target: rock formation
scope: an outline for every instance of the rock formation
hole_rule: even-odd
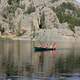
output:
[[[33,35],[36,35],[32,37],[36,38],[34,37],[38,38],[40,36],[37,34],[42,34],[43,36],[43,33],[39,31],[42,31],[44,32],[45,29],[45,34],[47,34],[46,32],[50,30],[54,30],[55,33],[67,36],[74,36],[75,32],[75,28],[74,30],[73,28],[78,25],[77,24],[75,25],[74,23],[74,27],[68,25],[72,25],[69,22],[69,20],[65,20],[61,22],[60,19],[59,14],[57,14],[56,10],[60,8],[57,7],[61,7],[62,3],[65,7],[65,13],[63,13],[63,18],[64,16],[64,14],[70,16],[68,15],[72,15],[71,19],[75,18],[72,16],[79,14],[79,13],[75,11],[80,10],[79,5],[78,6],[77,3],[73,0],[13,0],[15,1],[11,0],[1,0],[0,3],[0,28],[4,27],[6,33],[7,32],[12,32],[16,34],[14,35],[20,35],[18,34],[24,33],[23,30],[24,28],[25,30],[25,34],[24,34],[20,36],[25,36],[23,35],[30,37]],[[66,3],[71,3],[68,5],[70,5],[68,9],[65,4],[68,4]],[[74,13],[72,9],[72,8],[76,8]],[[77,6],[77,9],[76,7]],[[79,19],[78,20],[79,22]]]

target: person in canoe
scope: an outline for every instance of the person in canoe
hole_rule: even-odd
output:
[[[51,51],[55,51],[56,49],[56,42],[54,42],[54,45],[53,43],[52,48],[46,47],[41,47],[43,46],[39,47],[34,47],[34,51],[36,52],[40,52]]]

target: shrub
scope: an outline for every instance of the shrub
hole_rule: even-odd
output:
[[[35,12],[35,7],[31,5],[31,7],[30,5],[25,13],[30,14],[33,12]]]
[[[55,9],[53,10],[55,11],[58,18],[60,22],[61,23],[68,22],[69,24],[69,28],[74,32],[75,32],[74,28],[76,27],[74,26],[80,26],[80,12],[79,11],[80,9],[77,9],[76,6],[75,8],[73,4],[69,3],[64,3]],[[66,9],[70,11],[72,11],[72,13],[65,14],[65,11]]]

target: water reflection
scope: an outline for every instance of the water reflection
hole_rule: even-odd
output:
[[[54,57],[51,51],[45,52],[41,54],[44,54],[44,60],[42,60],[43,63],[41,67],[40,64],[39,57],[41,53],[39,52],[36,53],[31,49],[35,46],[40,46],[41,43],[37,42],[33,42],[25,40],[13,40],[5,39],[7,40],[2,39],[1,41],[0,39],[0,46],[1,44],[0,49],[0,74],[2,74],[6,76],[7,78],[8,80],[8,78],[12,80],[79,80],[80,78],[80,77],[76,76],[68,77],[56,77],[51,75],[55,74],[53,75],[60,73],[76,73],[76,72],[80,73],[80,57],[79,53],[80,53],[79,47],[76,46],[76,49],[73,43],[71,44],[63,42],[57,42],[58,46],[58,48],[56,52],[56,56]],[[34,74],[39,77],[34,77],[33,79],[32,74]],[[5,79],[4,79],[0,77],[0,80],[7,80]],[[47,42],[42,42],[42,44],[44,44]],[[48,43],[50,47],[51,44],[52,43]],[[22,76],[29,76],[27,77],[20,77]],[[13,77],[13,76],[17,76],[18,77]]]

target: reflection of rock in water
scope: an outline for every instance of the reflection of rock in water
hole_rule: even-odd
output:
[[[27,40],[19,41],[19,42],[15,40],[5,40],[3,39],[3,40],[0,40],[0,44],[1,46],[0,46],[0,56],[1,58],[0,58],[0,61],[1,63],[0,63],[0,72],[5,72],[8,66],[8,68],[11,68],[12,67],[12,68],[15,67],[12,71],[15,72],[15,71],[13,71],[13,70],[15,70],[15,68],[17,68],[18,65],[18,68],[21,68],[25,63],[27,63],[27,62],[30,63],[31,62],[31,42],[30,41],[26,41]],[[14,74],[14,73],[13,74]]]
[[[44,53],[44,61],[42,58],[39,62],[39,57],[41,53],[36,53],[31,51],[33,46],[32,47],[31,41],[25,40],[19,40],[21,41],[17,40],[13,40],[5,39],[7,40],[2,39],[1,41],[0,39],[0,46],[1,44],[0,49],[0,63],[1,61],[0,66],[0,72],[3,72],[1,71],[5,72],[6,66],[4,65],[9,64],[10,64],[11,67],[12,65],[17,68],[19,73],[17,74],[22,73],[19,75],[22,75],[23,74],[23,68],[27,66],[24,64],[29,63],[31,64],[31,61],[33,66],[34,64],[33,68],[34,66],[34,72],[42,71],[45,72],[46,75],[49,71],[50,74],[49,70],[51,70],[52,66],[54,66],[53,62],[53,58],[51,54],[51,52],[48,52]],[[68,40],[64,40],[66,41],[62,40],[62,41],[56,40],[57,44],[58,44],[58,48],[65,48],[62,50],[57,50],[57,55],[64,54],[68,54],[70,53],[72,49],[71,48],[75,46],[71,45],[74,43]],[[35,44],[35,46],[39,46],[40,44],[40,42],[36,41]],[[41,64],[41,68],[38,63],[41,62],[44,64]],[[24,75],[27,71],[28,72],[29,71],[25,70],[26,72],[24,72]],[[51,44],[51,42],[48,42],[48,44]],[[67,49],[66,51],[66,48],[69,48],[69,50]],[[17,70],[12,71],[14,72]],[[32,57],[32,62],[31,60]],[[54,69],[53,71],[55,71]]]
[[[72,48],[74,48],[75,46],[74,46],[74,40],[71,42],[68,38],[67,39],[63,37],[63,38],[61,37],[59,40],[58,39],[56,39],[56,43],[57,43],[57,49],[60,49],[56,51],[57,53],[56,54],[58,56],[58,55],[63,55],[63,57],[65,57],[65,55],[70,54],[73,50]],[[55,66],[55,63],[53,61],[52,53],[51,52],[45,52],[45,54],[44,54],[44,63],[43,63],[44,65],[43,65],[43,72],[45,72],[46,75],[47,73],[51,73],[51,72],[54,73],[54,72],[52,72],[52,70],[51,70],[53,68],[53,71],[56,71],[54,70],[55,68],[54,66]],[[43,42],[45,44],[45,43],[48,43],[49,44],[49,47],[52,43],[55,42],[55,40],[53,40],[53,42],[52,41],[51,42],[50,41],[48,42],[45,41],[45,43]],[[36,54],[34,54],[33,56],[37,56],[37,58],[39,58],[39,56],[41,53],[36,52]],[[35,46],[40,46],[40,42],[35,42]],[[38,65],[38,62],[40,62],[39,59],[37,59],[37,62],[36,61],[34,63],[36,63],[35,67]],[[40,70],[40,66],[38,67],[39,69],[37,70],[38,73],[38,70]],[[55,59],[54,60],[55,61]],[[62,39],[62,40],[61,40]]]

